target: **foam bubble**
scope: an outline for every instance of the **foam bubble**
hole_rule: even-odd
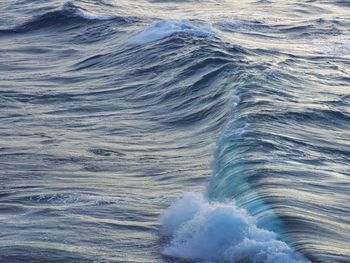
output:
[[[123,197],[115,197],[99,196],[83,194],[71,193],[55,193],[53,194],[43,194],[31,196],[30,195],[29,200],[34,202],[45,203],[53,205],[90,205],[94,206],[114,204],[119,205],[124,205],[129,203],[133,203],[136,201],[131,199],[127,199]]]
[[[264,263],[308,263],[310,262],[292,250],[287,244],[277,239],[276,233],[257,227],[257,223],[253,217],[249,216],[245,210],[239,208],[233,203],[226,203],[210,202],[200,195],[193,193],[187,193],[170,207],[163,217],[161,231],[162,235],[170,239],[169,244],[163,249],[162,253],[167,256],[188,260],[195,260],[201,262],[228,262],[232,263],[241,262]]]
[[[146,29],[140,33],[130,40],[130,44],[138,45],[143,44],[165,38],[176,33],[183,33],[194,36],[205,37],[214,34],[213,29],[208,25],[203,24],[196,22],[180,20],[179,21],[175,20],[171,20],[167,21],[158,21],[153,23]]]

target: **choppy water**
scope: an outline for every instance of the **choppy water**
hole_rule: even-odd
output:
[[[139,0],[41,1],[17,0],[0,2],[0,262],[294,262],[350,262],[350,6],[348,1],[199,1]]]

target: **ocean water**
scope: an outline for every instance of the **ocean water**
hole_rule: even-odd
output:
[[[78,0],[72,1],[50,0],[15,0],[0,2],[0,262],[145,262],[308,263],[350,263],[350,3],[342,0],[240,1],[216,0]]]

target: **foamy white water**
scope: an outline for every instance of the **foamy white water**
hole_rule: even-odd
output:
[[[205,262],[228,262],[235,263],[246,261],[257,263],[311,263],[296,253],[285,243],[279,240],[277,234],[262,228],[257,227],[257,223],[255,219],[248,215],[246,211],[238,208],[233,202],[209,202],[202,195],[194,193],[186,193],[175,203],[170,208],[165,214],[162,219],[161,234],[170,238],[170,243],[161,251],[165,255],[190,260]]]

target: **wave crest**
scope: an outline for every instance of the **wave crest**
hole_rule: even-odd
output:
[[[183,33],[188,35],[202,37],[206,37],[214,34],[214,30],[208,25],[202,24],[198,22],[181,20],[177,21],[178,20],[168,20],[166,21],[158,21],[153,23],[146,29],[140,33],[130,40],[130,44],[139,45],[158,40],[162,39],[177,33]]]
[[[39,15],[24,23],[18,26],[11,29],[6,29],[0,30],[0,33],[21,33],[52,27],[62,27],[67,25],[74,24],[81,22],[84,23],[89,22],[111,20],[126,23],[130,22],[131,18],[117,17],[119,16],[101,15],[96,12],[97,11],[88,10],[85,8],[76,6],[70,1],[68,1],[58,10],[47,12],[43,14]]]

